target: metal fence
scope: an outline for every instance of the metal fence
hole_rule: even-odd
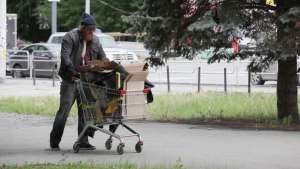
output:
[[[39,75],[44,75],[48,77],[51,77],[53,82],[53,87],[55,86],[55,82],[57,78],[57,74],[60,63],[60,59],[58,58],[51,58],[49,54],[49,51],[39,51],[37,50],[30,53],[28,51],[24,50],[8,50],[8,53],[7,66],[6,70],[12,73],[12,75],[19,72],[23,73],[27,75],[28,73],[29,78],[33,80],[33,85],[36,85],[37,77]],[[60,56],[56,53],[57,55],[55,56]]]
[[[223,70],[223,72],[201,72],[201,68],[200,65],[197,69],[197,78],[196,76],[197,82],[197,92],[200,92],[201,88],[201,76],[205,74],[213,74],[211,75],[222,74],[223,76],[223,80],[224,92],[227,93],[228,83],[227,79],[228,74],[232,74],[235,72],[228,72],[226,66]],[[175,73],[187,73],[189,72],[170,71],[169,65],[167,65],[166,68],[166,72],[165,72],[167,77],[167,81],[166,81],[168,92],[172,91],[171,90],[171,84],[172,84],[170,80],[170,74]],[[252,92],[251,91],[251,72],[248,71],[248,82],[247,80],[248,93]],[[177,83],[172,83],[175,84]]]
[[[8,64],[9,62],[9,67],[8,65],[7,70],[11,71],[12,70],[30,70],[30,65],[31,57],[28,51],[20,50],[8,50],[8,54],[9,56],[7,60]],[[14,66],[10,67],[10,64],[14,62],[19,62],[24,64],[27,66],[20,68],[17,67],[19,66]]]
[[[185,85],[185,87],[193,86],[194,87],[196,86],[195,92],[200,92],[203,86],[212,85],[222,87],[222,91],[226,93],[228,92],[228,86],[241,86],[249,93],[251,93],[253,87],[258,88],[257,85],[252,86],[251,81],[252,75],[264,75],[268,74],[277,77],[277,70],[273,72],[252,73],[247,70],[247,66],[249,65],[250,61],[221,62],[220,63],[208,64],[206,60],[197,60],[195,61],[169,61],[165,66],[157,68],[152,68],[150,71],[150,76],[149,80],[157,84],[162,85],[166,85],[167,92],[171,92],[171,87],[174,86]],[[269,86],[274,88],[274,85]]]
[[[59,66],[60,61],[59,58],[52,59],[50,58],[46,59],[47,55],[50,52],[44,51],[34,51],[33,50],[32,55],[34,59],[32,61],[32,69],[33,77],[32,75],[33,81],[33,85],[36,85],[36,76],[37,72],[49,72],[52,74],[52,78],[53,84],[52,82],[53,87],[55,86],[55,82]],[[57,54],[56,56],[58,56]]]
[[[250,62],[251,61],[241,61],[227,62],[223,61],[219,63],[208,64],[206,60],[181,61],[169,60],[166,66],[155,68],[150,68],[149,80],[160,85],[165,85],[167,91],[171,92],[173,86],[178,85],[187,85],[195,87],[194,92],[200,92],[207,85],[214,85],[218,86],[218,89],[226,93],[231,86],[243,86],[243,90],[251,93],[253,87],[258,87],[251,84],[251,78],[253,74],[246,69]],[[45,57],[48,51],[34,51],[30,54],[28,51],[16,50],[9,50],[9,56],[8,61],[10,66],[7,69],[11,71],[28,71],[30,75],[29,76],[33,81],[33,85],[36,85],[37,78],[39,73],[46,72],[51,75],[52,83],[54,87],[57,79],[57,75],[60,62],[59,58],[54,59],[46,58]],[[13,67],[13,63],[21,61],[25,65],[21,68]],[[255,73],[258,74],[271,75],[276,76],[278,72],[273,72]],[[17,54],[19,51],[23,55]],[[21,59],[20,56],[24,56]],[[274,88],[274,85],[270,87]]]

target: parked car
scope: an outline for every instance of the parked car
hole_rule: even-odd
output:
[[[138,61],[138,58],[136,54],[118,46],[116,42],[112,36],[101,33],[96,32],[95,34],[99,39],[99,40],[108,59],[123,63],[127,63],[136,62]],[[63,38],[66,33],[67,32],[58,32],[51,35],[48,40],[47,43],[50,43],[61,44]]]
[[[194,59],[200,59],[207,60],[213,56],[214,54],[214,49],[216,49],[212,47],[206,50],[200,51],[196,54],[196,58]],[[221,48],[218,52],[218,54],[223,54],[227,55],[225,54],[232,55],[234,53],[234,49],[232,48]]]
[[[52,77],[53,73],[52,69],[56,70],[58,69],[60,60],[60,55],[59,57],[61,45],[45,43],[35,43],[37,44],[32,44],[23,48],[20,50],[12,51],[8,52],[7,67],[7,73],[11,75],[12,77],[16,78],[25,77],[29,77],[30,75],[30,60],[32,60],[32,66],[36,71],[35,70],[36,77]]]
[[[261,72],[257,73],[252,73],[251,76],[251,83],[254,85],[263,85],[268,81],[277,81],[278,64],[276,63],[271,65],[266,69]],[[300,61],[298,58],[297,63],[297,73],[300,73]],[[299,86],[300,84],[300,75],[298,75],[298,80],[297,82]]]
[[[276,62],[275,64],[271,64],[268,68],[256,73],[251,73],[251,84],[256,85],[263,85],[268,81],[277,81],[278,64]],[[206,60],[213,56],[213,52],[214,48],[210,48],[210,49],[205,50],[198,53],[196,57],[196,59],[202,59]],[[224,48],[218,52],[222,53],[229,54],[229,55],[233,53],[233,49],[231,48]],[[300,60],[298,55],[297,66],[297,72],[300,73]],[[298,75],[298,85],[300,85],[300,75]],[[254,46],[252,43],[252,46],[248,44],[247,45],[252,47]],[[250,61],[249,62],[250,64]]]

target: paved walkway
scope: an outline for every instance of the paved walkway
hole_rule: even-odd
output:
[[[33,85],[33,81],[30,79],[17,79],[7,78],[4,83],[0,83],[0,96],[33,96],[50,95],[59,96],[60,82],[56,80],[54,88],[53,83],[50,79],[38,79],[36,82],[36,86]],[[185,84],[171,84],[171,93],[184,93],[197,92],[197,85]],[[268,84],[264,86],[253,86],[251,89],[252,92],[256,92],[275,93],[276,91],[276,85],[272,84]],[[201,92],[208,91],[215,91],[224,92],[224,85],[201,85]],[[155,88],[152,88],[154,95],[167,93],[167,84],[159,83],[155,83]],[[228,92],[248,92],[247,86],[238,86],[230,85],[227,89]]]
[[[166,165],[175,164],[179,161],[187,168],[198,169],[204,168],[211,169],[300,169],[300,164],[299,160],[300,154],[300,134],[296,132],[266,131],[225,129],[206,126],[152,123],[139,123],[135,122],[128,123],[133,127],[142,133],[145,142],[144,151],[140,154],[135,153],[134,147],[136,140],[132,139],[126,140],[125,154],[119,156],[116,152],[117,142],[114,142],[112,151],[105,150],[104,143],[107,137],[103,134],[98,132],[90,142],[98,148],[94,151],[87,151],[76,154],[72,153],[72,145],[76,137],[76,119],[70,119],[66,128],[61,145],[62,152],[52,152],[48,150],[49,142],[49,134],[53,119],[48,117],[19,115],[12,113],[0,113],[0,164],[48,163],[89,162],[95,163],[126,162],[142,164],[162,164]],[[119,130],[122,134],[125,130]]]

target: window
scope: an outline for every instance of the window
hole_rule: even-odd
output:
[[[61,44],[63,39],[63,36],[55,36],[57,37],[54,36],[51,41],[51,43]]]
[[[33,46],[29,46],[23,49],[24,50],[28,51],[30,54],[34,51],[37,50],[37,46],[35,45],[31,45]]]
[[[48,49],[47,48],[43,46],[38,46],[37,49],[38,50],[44,51]]]
[[[99,37],[98,37],[101,44],[103,48],[114,48],[118,47],[115,41],[112,37],[106,36],[101,36]]]

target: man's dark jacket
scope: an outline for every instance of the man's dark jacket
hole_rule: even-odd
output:
[[[83,37],[79,29],[73,29],[73,30],[69,32],[63,37],[61,51],[61,63],[59,71],[59,74],[62,79],[68,81],[72,82],[72,76],[77,73],[76,69],[80,66],[83,47]],[[96,59],[100,59],[100,60],[106,57],[106,56],[100,43],[98,38],[94,35],[93,40],[86,45],[91,45],[91,52],[90,50],[91,58],[92,60]]]

